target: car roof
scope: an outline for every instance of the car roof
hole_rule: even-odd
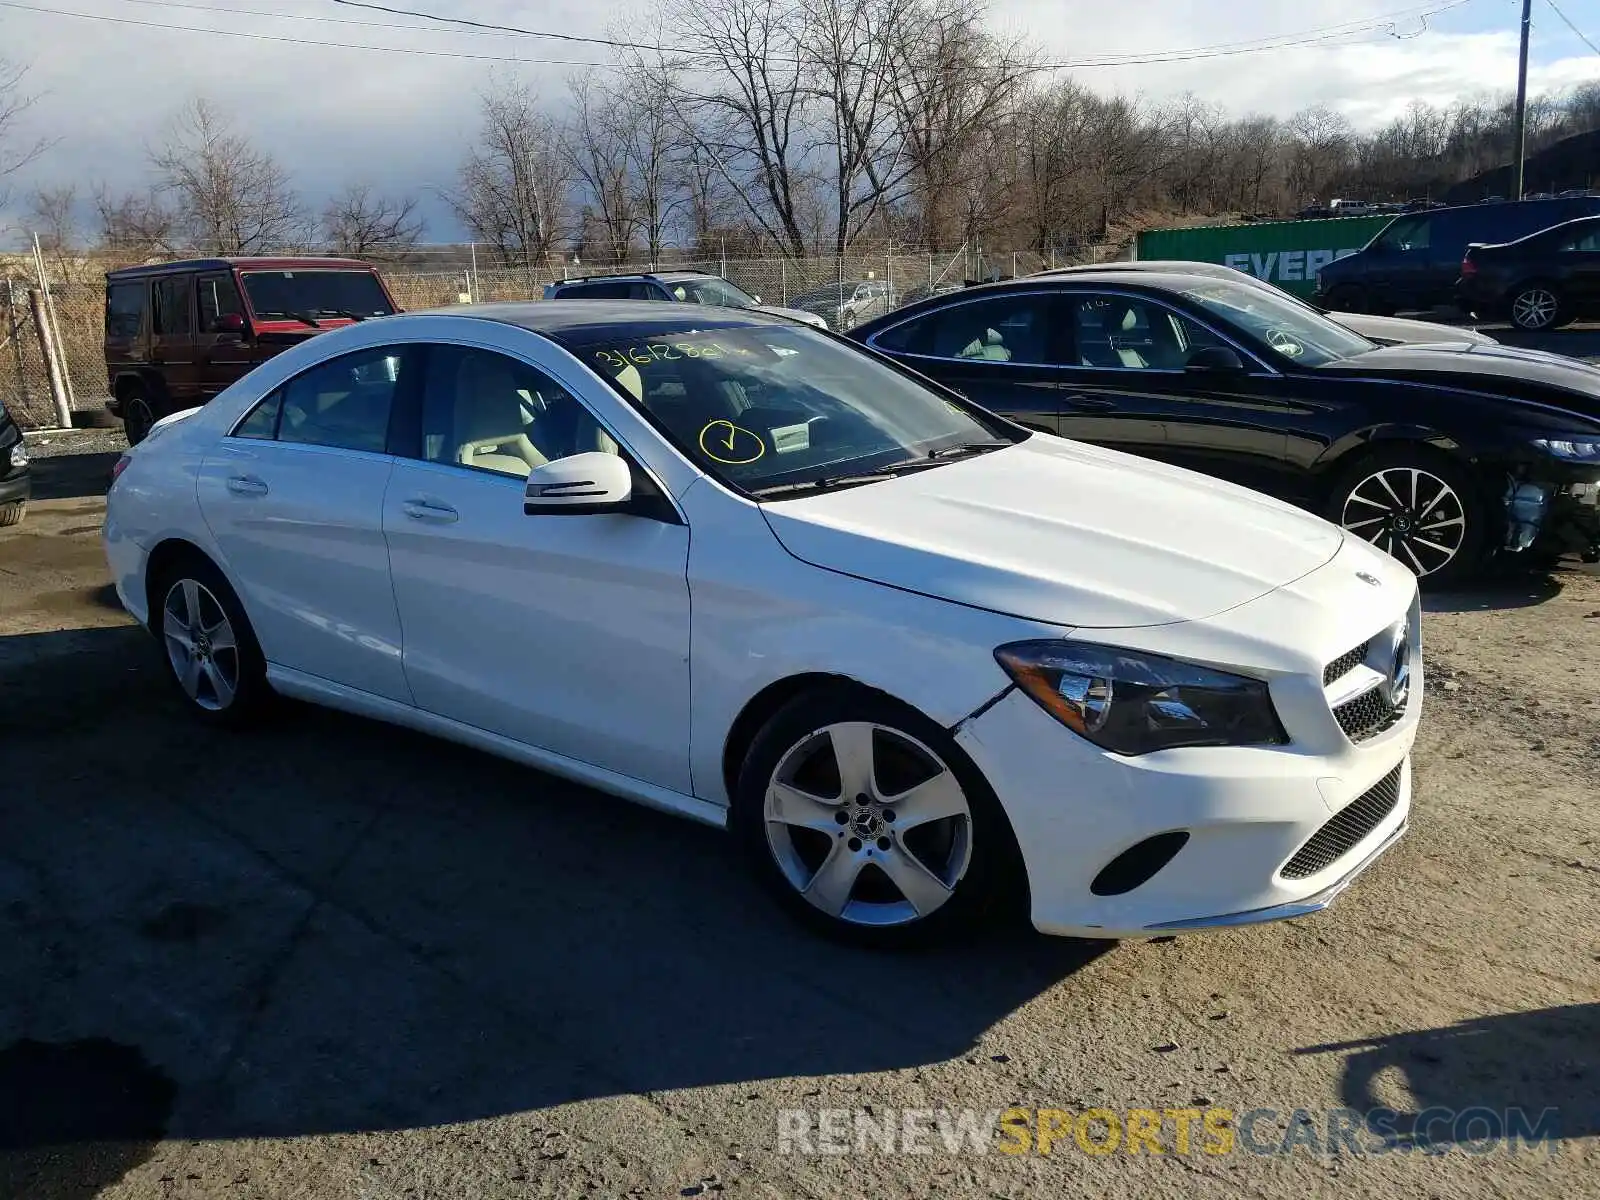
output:
[[[664,304],[658,301],[595,299],[567,300],[553,299],[448,306],[385,317],[385,321],[447,316],[493,321],[518,327],[558,340],[582,343],[618,336],[652,336],[693,330],[756,327],[798,328],[794,321],[753,310],[694,305]]]
[[[120,280],[138,278],[177,272],[204,270],[298,270],[331,269],[373,271],[377,269],[372,264],[354,259],[319,257],[211,257],[176,261],[117,269],[105,273],[108,280]]]
[[[554,286],[559,287],[574,284],[613,281],[646,280],[669,281],[687,279],[721,278],[714,273],[702,269],[686,269],[673,270],[601,274],[581,276],[555,281]]]

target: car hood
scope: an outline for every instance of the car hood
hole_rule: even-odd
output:
[[[1185,470],[1047,435],[1037,435],[1012,447],[877,483],[764,504],[763,511],[776,537],[790,554],[812,565],[955,603],[1059,625],[1104,628],[1156,625],[1203,618],[1243,604],[1321,567],[1338,552],[1345,534],[1317,517],[1254,492]]]
[[[1600,367],[1563,355],[1496,344],[1465,347],[1458,344],[1412,345],[1381,348],[1316,368],[1320,374],[1350,373],[1369,378],[1388,378],[1497,394],[1509,404],[1520,401],[1564,410],[1592,421],[1600,420]]]
[[[758,305],[753,308],[760,312],[801,322],[816,327],[819,323],[826,328],[826,322],[817,314],[801,309],[769,305]]]
[[[1496,339],[1475,330],[1412,319],[1340,312],[1328,312],[1329,318],[1359,334],[1380,343],[1451,344],[1465,347],[1475,345],[1497,345]]]

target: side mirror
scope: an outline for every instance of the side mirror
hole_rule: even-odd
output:
[[[628,502],[632,495],[632,473],[626,460],[620,456],[601,452],[587,452],[560,459],[532,469],[527,476],[524,505],[525,515],[548,514],[582,515],[615,510]]]
[[[1188,358],[1184,369],[1189,372],[1224,374],[1245,374],[1245,366],[1241,358],[1233,349],[1223,346],[1209,346],[1196,349]]]
[[[220,315],[213,321],[212,330],[219,333],[230,333],[242,335],[246,328],[244,317],[238,313],[225,313]]]
[[[752,298],[755,303],[759,305],[763,302],[762,297],[758,294],[753,294]]]

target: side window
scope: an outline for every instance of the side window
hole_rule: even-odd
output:
[[[193,333],[192,313],[190,301],[193,275],[174,275],[157,279],[153,285],[154,332],[158,336],[181,336]]]
[[[1398,220],[1381,236],[1384,244],[1394,250],[1403,251],[1425,250],[1429,248],[1431,231],[1433,223],[1431,217],[1417,216]]]
[[[135,282],[113,283],[107,290],[105,331],[107,338],[120,339],[132,339],[138,336],[142,328],[147,292],[147,282],[140,280]]]
[[[1103,369],[1182,369],[1194,349],[1224,344],[1201,326],[1159,304],[1137,297],[1113,295],[1073,296],[1068,303],[1078,365]]]
[[[257,404],[255,408],[236,426],[231,435],[235,437],[268,440],[276,439],[284,389],[279,388]]]
[[[1595,252],[1600,251],[1600,228],[1580,232],[1563,240],[1558,249],[1564,252]]]
[[[576,284],[564,289],[560,292],[560,298],[617,299],[629,298],[631,294],[630,285],[626,283],[597,282]]]
[[[225,315],[243,315],[243,308],[238,290],[231,276],[226,274],[200,276],[197,282],[199,321],[200,332],[213,332],[216,328],[218,318]]]
[[[280,441],[385,453],[390,415],[407,359],[397,348],[378,348],[346,355],[304,372],[283,386],[277,437]]]
[[[660,291],[654,284],[647,282],[639,282],[628,285],[627,298],[638,300],[661,300],[665,298]]]
[[[1000,297],[952,305],[915,323],[927,328],[909,330],[912,352],[945,359],[989,361],[1044,365],[1052,363],[1049,314],[1054,302],[1046,293]]]
[[[421,456],[425,461],[446,463],[523,478],[536,466],[579,453],[598,451],[618,453],[617,446],[584,405],[547,376],[528,365],[498,353],[463,347],[437,345],[430,347],[423,390]]]

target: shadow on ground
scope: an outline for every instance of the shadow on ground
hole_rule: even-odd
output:
[[[1449,590],[1423,589],[1422,606],[1424,613],[1447,613],[1500,611],[1537,606],[1555,598],[1563,589],[1562,573],[1539,572],[1521,570],[1503,572],[1480,581]]]
[[[1295,1054],[1347,1053],[1340,1089],[1344,1105],[1363,1112],[1386,1108],[1376,1085],[1381,1072],[1399,1072],[1417,1103],[1417,1112],[1396,1113],[1388,1128],[1374,1126],[1372,1132],[1404,1144],[1437,1148],[1542,1132],[1553,1139],[1566,1140],[1600,1136],[1600,1064],[1575,1048],[1600,1046],[1600,1004],[1585,1004],[1467,1020],[1443,1028],[1404,1033],[1360,1042],[1306,1047]]]
[[[35,500],[54,500],[104,496],[110,487],[110,473],[120,457],[120,452],[73,454],[34,458],[31,463],[32,495]]]
[[[40,1107],[30,1144],[9,1146],[10,1180],[31,1197],[86,1197],[148,1154],[158,1124],[168,1137],[205,1139],[414,1127],[488,1117],[602,1095],[915,1066],[963,1055],[989,1026],[1085,965],[1105,947],[1003,933],[969,947],[893,957],[849,950],[800,934],[747,882],[725,836],[464,749],[355,718],[291,705],[260,731],[232,734],[198,728],[169,696],[148,634],[127,628],[0,638],[0,719],[28,749],[26,766],[0,795],[0,930],[10,982],[0,993],[0,1112]],[[82,1122],[57,1118],[87,1078],[87,1092],[133,1088],[140,1103],[85,1108]]]

